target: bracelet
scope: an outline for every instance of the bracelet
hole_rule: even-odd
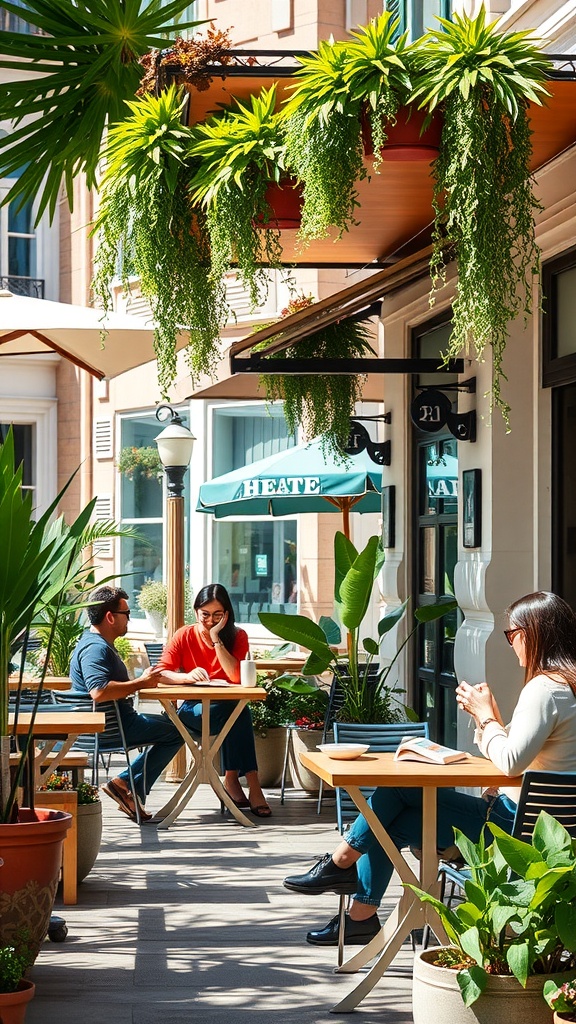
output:
[[[496,718],[490,717],[479,723],[478,728],[482,732],[486,726],[490,723],[495,722],[497,722]]]
[[[222,641],[221,641],[218,640],[213,642],[213,647],[219,646],[223,646]]]

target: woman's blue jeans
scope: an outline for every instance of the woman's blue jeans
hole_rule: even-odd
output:
[[[239,775],[244,775],[248,772],[257,770],[257,765],[253,727],[249,707],[245,706],[223,742],[222,749],[223,767],[225,771],[231,770],[238,771]],[[212,735],[219,733],[232,712],[237,705],[237,701],[215,701],[210,704],[210,731]],[[185,701],[178,713],[181,720],[192,733],[200,734],[202,726],[202,702]]]
[[[517,805],[507,797],[500,794],[491,804],[481,797],[475,797],[446,788],[437,790],[437,847],[444,849],[454,844],[454,826],[461,830],[470,840],[477,842],[487,818],[510,834],[512,829]],[[422,790],[415,788],[381,788],[375,790],[369,803],[397,848],[422,845]],[[360,814],[344,837],[351,847],[363,854],[357,864],[359,887],[354,897],[358,902],[375,906],[380,904],[393,872],[393,865],[371,831],[364,817]]]

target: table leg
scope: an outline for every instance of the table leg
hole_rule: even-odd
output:
[[[248,701],[240,699],[218,735],[212,740],[210,733],[210,698],[202,698],[202,732],[199,744],[180,719],[174,706],[170,700],[160,701],[168,716],[182,735],[187,746],[192,752],[193,761],[183,781],[171,798],[155,815],[154,820],[160,829],[168,828],[178,817],[187,805],[201,782],[207,782],[233,815],[238,822],[248,827],[256,827],[255,823],[248,819],[229,797],[213,764],[214,757],[219,750],[223,741]]]
[[[370,970],[343,1000],[333,1007],[332,1012],[350,1013],[374,987],[390,965],[407,937],[413,929],[421,927],[426,919],[425,908],[409,890],[405,890],[379,934],[353,957],[337,969],[337,973],[352,973],[364,966],[379,953],[378,958]],[[358,787],[349,787],[348,792],[355,804],[366,819],[374,835],[392,862],[402,882],[420,886],[421,883],[391,839]],[[423,843],[426,836],[426,862],[423,849],[421,868],[422,881],[427,880],[431,872],[431,849],[436,861],[436,790],[423,790],[423,794],[431,793],[432,800],[428,795],[423,803]]]

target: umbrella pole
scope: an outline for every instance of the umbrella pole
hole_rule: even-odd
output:
[[[351,498],[341,498],[341,504],[343,523],[343,532],[346,538],[350,541],[350,510],[352,503]]]

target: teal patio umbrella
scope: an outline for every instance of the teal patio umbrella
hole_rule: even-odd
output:
[[[349,514],[351,509],[363,513],[381,511],[382,468],[373,463],[365,450],[340,462],[323,454],[320,439],[314,439],[278,453],[204,483],[200,488],[197,511],[211,513],[217,518],[233,516],[249,517],[270,515],[275,517],[305,513],[342,512],[343,520],[343,532],[350,537]]]

